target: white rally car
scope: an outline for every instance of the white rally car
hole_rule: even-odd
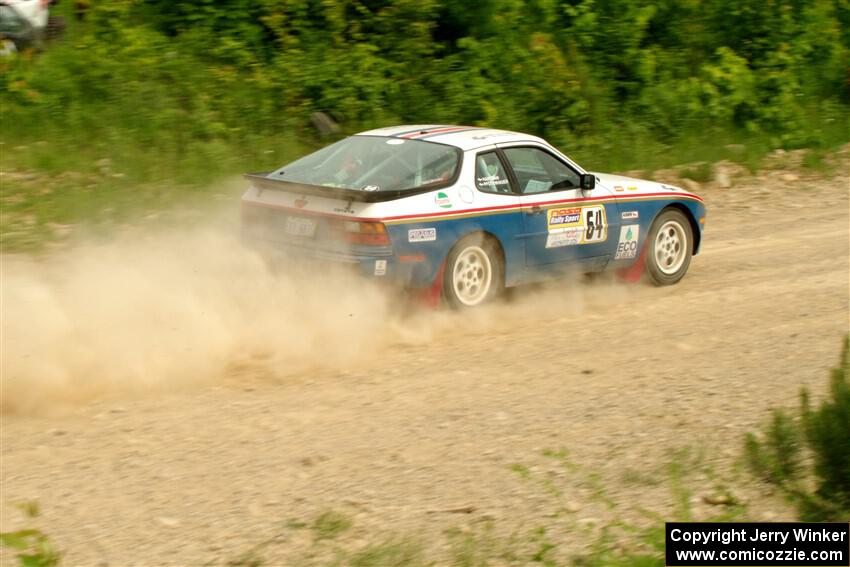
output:
[[[242,232],[245,240],[293,256],[307,256],[352,265],[365,275],[393,281],[422,291],[434,301],[441,297],[454,307],[475,307],[498,295],[504,288],[555,276],[571,269],[587,273],[615,269],[634,275],[644,271],[656,285],[674,284],[683,277],[700,245],[706,213],[702,198],[674,186],[587,171],[538,136],[493,129],[455,126],[417,125],[382,128],[351,136],[269,173],[245,175],[251,185],[242,197]]]

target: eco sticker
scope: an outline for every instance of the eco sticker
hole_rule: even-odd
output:
[[[639,235],[639,224],[621,226],[620,234],[615,260],[624,259],[631,259],[635,258],[637,254]]]
[[[453,207],[450,200],[446,193],[442,192],[438,192],[435,198],[435,204],[442,208],[447,209]]]

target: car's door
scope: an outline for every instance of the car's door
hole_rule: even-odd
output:
[[[612,255],[620,222],[613,196],[608,190],[599,185],[591,191],[580,190],[580,172],[577,167],[560,157],[550,148],[536,144],[500,144],[499,147],[508,165],[509,173],[520,196],[526,254],[526,265],[530,267],[555,268],[566,263],[575,263],[579,269],[591,271],[602,269]]]

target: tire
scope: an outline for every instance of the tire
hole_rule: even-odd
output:
[[[649,233],[648,247],[646,259],[646,271],[653,283],[659,286],[675,284],[683,278],[688,269],[691,260],[693,247],[693,231],[687,216],[677,209],[666,209],[655,219]]]
[[[491,301],[500,295],[504,289],[504,269],[502,255],[496,243],[491,239],[481,234],[473,234],[465,237],[458,241],[448,255],[443,274],[443,294],[450,306],[456,309],[464,309],[477,307]]]

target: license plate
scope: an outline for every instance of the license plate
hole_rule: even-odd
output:
[[[290,235],[302,237],[310,237],[314,236],[316,228],[316,224],[314,220],[300,217],[287,217],[285,228],[285,232]]]

